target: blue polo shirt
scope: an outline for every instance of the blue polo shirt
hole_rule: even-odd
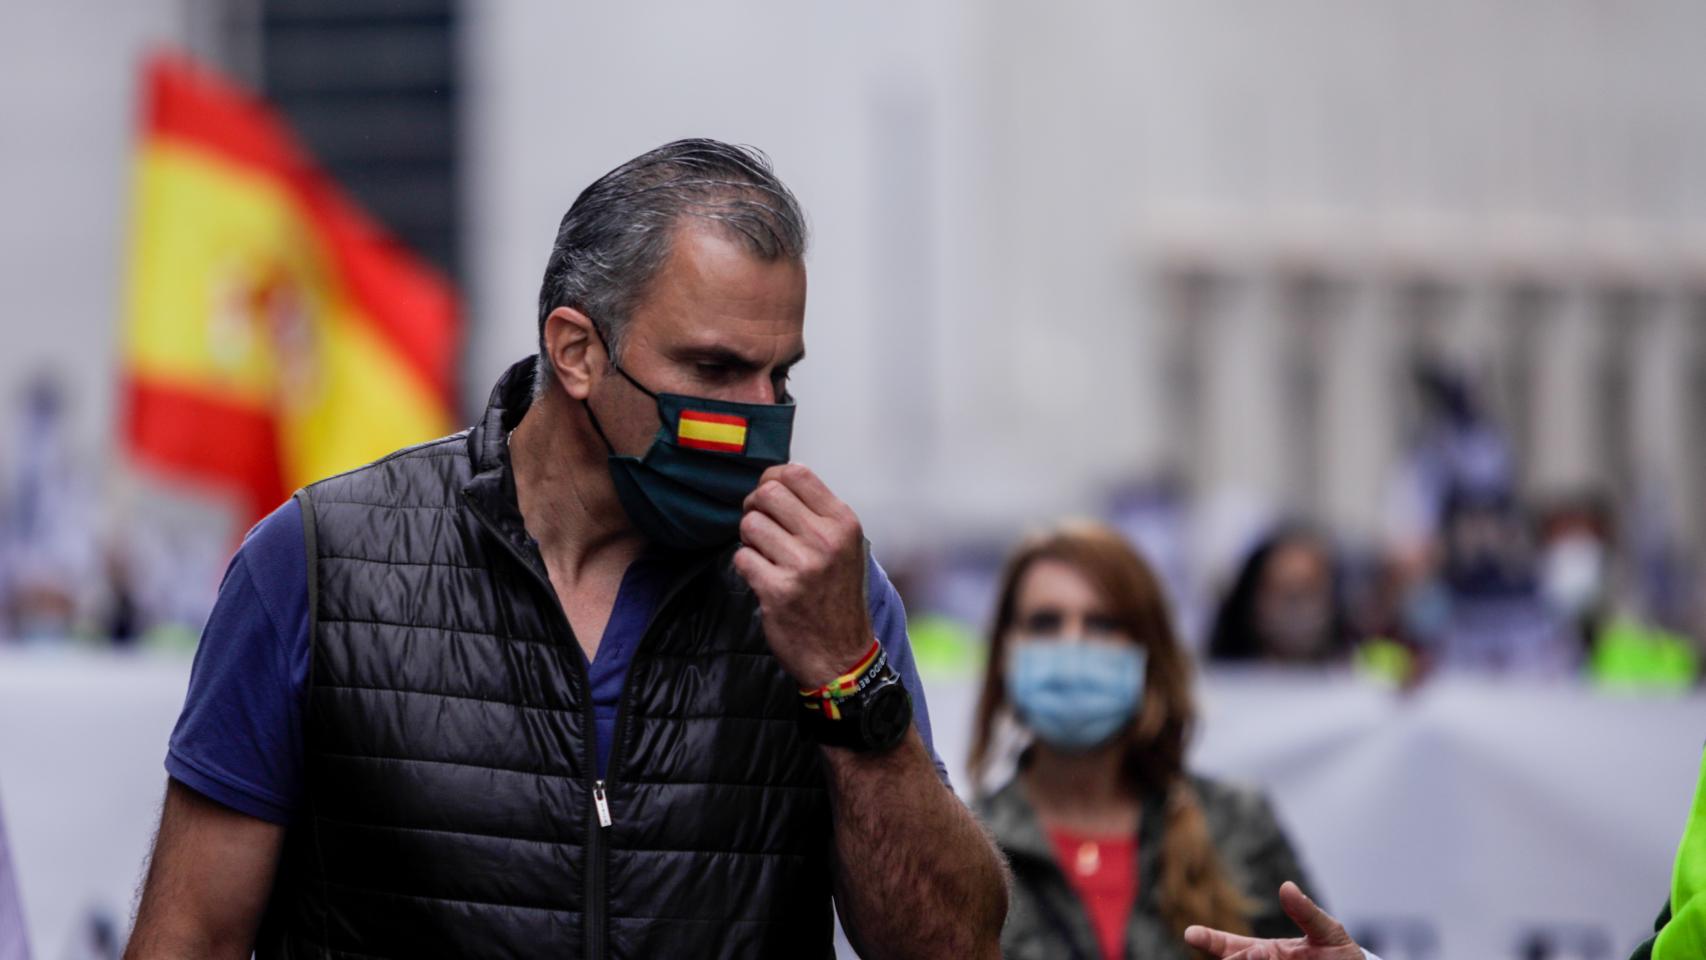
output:
[[[262,521],[249,534],[229,565],[196,654],[185,704],[171,738],[165,766],[170,776],[206,797],[245,814],[279,824],[288,824],[301,803],[303,776],[303,718],[309,670],[309,621],[306,549],[301,511],[293,498]],[[603,776],[614,736],[617,708],[636,647],[673,571],[669,554],[647,551],[627,569],[596,655],[588,664],[596,728],[598,766]],[[871,560],[868,601],[874,629],[913,699],[916,724],[944,781],[945,769],[933,749],[926,701],[908,639],[902,603],[880,566]]]

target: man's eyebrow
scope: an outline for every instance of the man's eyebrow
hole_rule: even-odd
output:
[[[671,351],[675,359],[681,362],[710,364],[744,370],[759,369],[763,364],[728,347],[717,345],[687,346]],[[791,367],[804,360],[806,352],[803,348],[778,366],[784,368]]]

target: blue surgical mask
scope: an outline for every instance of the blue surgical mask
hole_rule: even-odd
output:
[[[1006,677],[1007,692],[1021,721],[1042,740],[1059,749],[1078,752],[1103,744],[1125,728],[1142,703],[1147,657],[1146,649],[1127,642],[1080,641],[1069,639],[1030,639],[1014,643]]]

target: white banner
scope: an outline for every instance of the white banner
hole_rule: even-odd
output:
[[[1683,828],[1706,737],[1706,697],[1643,699],[1602,695],[1578,688],[1443,677],[1409,697],[1344,677],[1250,675],[1209,677],[1202,685],[1203,721],[1196,764],[1203,772],[1268,787],[1326,903],[1387,960],[1621,960],[1645,934],[1667,895],[1672,855]],[[126,925],[164,786],[163,754],[187,682],[187,661],[87,655],[0,654],[0,790],[28,927],[38,958],[78,952],[91,936],[91,916]],[[975,682],[935,678],[927,684],[938,749],[953,770],[959,771],[966,750]]]

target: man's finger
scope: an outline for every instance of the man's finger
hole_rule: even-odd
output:
[[[761,590],[761,583],[765,589],[780,575],[780,570],[755,549],[749,546],[741,546],[731,558],[736,571],[757,593]]]
[[[1226,957],[1234,952],[1246,949],[1258,943],[1255,939],[1199,925],[1188,926],[1183,937],[1190,946],[1207,951],[1218,957]]]
[[[1331,946],[1349,945],[1354,943],[1340,924],[1317,905],[1294,882],[1286,881],[1280,889],[1279,894],[1282,908],[1303,931],[1310,945]]]
[[[1224,960],[1279,960],[1278,948],[1273,942],[1259,941],[1249,947],[1221,959]]]
[[[821,521],[787,485],[778,480],[764,482],[743,501],[743,510],[748,511],[758,510],[767,513],[785,529],[794,535],[805,535],[812,531],[813,525]]]
[[[745,580],[759,601],[759,605],[764,605],[764,597],[773,597],[781,588],[782,569],[774,563],[770,563],[762,554],[751,547],[740,547],[734,554],[735,573],[739,573],[741,580]]]
[[[848,509],[810,468],[798,463],[789,463],[773,468],[764,475],[768,478],[778,479],[796,494],[813,512],[826,517],[838,517]]]
[[[763,511],[755,510],[745,514],[740,521],[739,532],[741,542],[747,547],[757,550],[765,559],[778,568],[798,570],[805,566],[808,559],[804,546],[769,515]]]

